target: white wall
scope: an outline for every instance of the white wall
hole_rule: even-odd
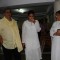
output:
[[[56,0],[54,6],[54,12],[58,11],[59,9],[60,11],[60,0]]]
[[[49,2],[54,2],[56,0],[0,0],[0,7],[10,6],[15,5],[20,5],[25,4],[36,3]]]

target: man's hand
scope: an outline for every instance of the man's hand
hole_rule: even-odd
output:
[[[25,49],[25,43],[22,44],[24,49]]]
[[[55,34],[53,35],[60,36],[60,31],[58,31],[54,33]]]

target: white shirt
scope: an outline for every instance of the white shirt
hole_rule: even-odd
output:
[[[4,16],[4,18],[0,20],[0,35],[2,36],[3,40],[3,46],[8,49],[13,49],[17,47],[18,48],[18,52],[20,52],[22,50],[22,46],[20,37],[18,27],[16,22],[13,18],[12,21],[8,21]]]
[[[60,29],[60,21],[55,21],[52,26],[50,30],[50,36],[53,37],[57,37],[53,35],[56,31],[57,33],[57,29]]]
[[[23,23],[22,30],[22,43],[25,43],[26,47],[26,49],[30,49],[39,48],[40,46],[38,37],[38,33],[36,32],[39,32],[41,30],[38,20],[36,20],[35,24],[27,20]]]

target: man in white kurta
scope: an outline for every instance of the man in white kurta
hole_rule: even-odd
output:
[[[56,19],[57,17],[57,21],[54,22],[50,30],[50,34],[52,42],[52,43],[51,56],[51,60],[60,60],[60,33],[57,31],[60,30],[60,11],[58,11],[57,14]]]
[[[27,21],[24,21],[22,28],[22,43],[26,43],[25,44],[26,49],[25,47],[26,60],[40,60],[42,58],[41,55],[41,50],[39,41],[38,37],[38,33],[41,29],[39,25],[39,24],[38,20],[35,20],[35,24],[29,21],[29,20],[25,20]]]

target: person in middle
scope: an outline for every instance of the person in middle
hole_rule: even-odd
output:
[[[22,42],[24,47],[25,45],[25,50],[26,60],[38,60],[42,59],[41,52],[40,44],[38,36],[38,32],[42,31],[41,30],[41,28],[39,24],[38,20],[35,20],[35,14],[33,10],[29,10],[31,11],[28,11],[28,20],[24,21],[22,28]]]

